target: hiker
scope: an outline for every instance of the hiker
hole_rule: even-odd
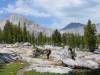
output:
[[[47,50],[47,58],[48,60],[51,53],[51,50],[49,50],[51,49]]]
[[[73,60],[75,60],[76,55],[75,50],[74,50],[71,48],[67,49],[70,51],[70,55]]]

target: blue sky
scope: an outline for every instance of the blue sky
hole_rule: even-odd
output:
[[[75,22],[86,23],[88,19],[90,19],[94,22],[96,23],[100,23],[100,0],[0,0],[0,19],[4,19],[3,18],[10,15],[14,13],[22,15],[35,22],[47,27],[54,28],[61,28],[65,26],[69,23],[71,22]]]

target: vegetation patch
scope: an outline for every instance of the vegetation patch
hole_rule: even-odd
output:
[[[23,74],[25,75],[61,75],[63,74],[53,73],[46,73],[48,72],[42,73],[34,71],[28,71]]]
[[[0,67],[0,75],[15,75],[17,70],[21,68],[25,65],[23,62],[17,61],[18,62],[13,62],[6,64],[1,64]]]

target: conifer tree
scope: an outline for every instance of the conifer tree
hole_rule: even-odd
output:
[[[41,31],[38,36],[38,40],[37,38],[38,42],[38,45],[44,45],[45,43],[45,37]]]
[[[61,46],[61,36],[60,32],[56,29],[52,35],[52,40],[53,44],[57,46]]]
[[[35,40],[34,31],[31,36],[31,43],[34,44],[35,44]]]
[[[67,35],[68,34],[64,33],[62,35],[62,42],[64,46],[67,44]]]
[[[22,30],[20,26],[20,21],[17,28],[17,30],[16,41],[19,42],[23,41],[22,34]]]
[[[7,21],[4,27],[3,34],[4,41],[7,43],[12,43],[13,41],[13,36],[12,38],[13,34],[13,29],[12,24],[8,21]]]
[[[90,49],[88,50],[93,52],[96,47],[96,31],[95,24],[92,24],[91,20],[90,19],[84,29],[84,39],[85,47],[88,49]]]
[[[28,40],[28,36],[26,26],[25,22],[24,24],[23,31],[22,36],[23,34],[23,42],[27,42]]]

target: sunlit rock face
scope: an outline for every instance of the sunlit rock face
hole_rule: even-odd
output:
[[[16,14],[12,14],[14,15],[11,15],[7,17],[0,21],[0,28],[3,29],[7,20],[8,20],[12,23],[16,25],[18,25],[20,22],[20,26],[23,27],[24,27],[24,23],[26,26],[27,30],[31,33],[35,32],[34,33],[36,36],[39,32],[43,32],[45,35],[50,36],[51,36],[51,35],[54,30],[53,29],[47,28],[34,22],[29,20],[23,16]]]

